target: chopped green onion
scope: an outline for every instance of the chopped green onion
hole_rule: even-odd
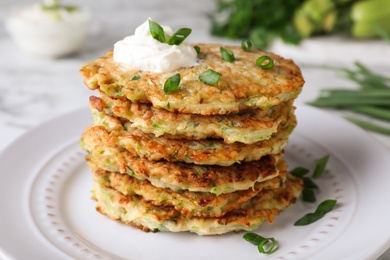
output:
[[[318,187],[310,178],[306,177],[302,178],[304,183],[304,187],[307,188],[314,189],[318,189]]]
[[[168,94],[171,93],[176,90],[179,86],[181,78],[179,73],[178,73],[168,78],[164,84],[164,94]]]
[[[166,42],[165,38],[165,34],[163,28],[157,23],[149,19],[149,27],[152,37],[160,42],[164,43]]]
[[[274,63],[273,59],[268,56],[260,56],[256,61],[257,66],[258,66],[263,69],[266,70],[272,69],[274,67]]]
[[[200,47],[196,45],[195,47],[194,45],[194,48],[198,55],[200,54]]]
[[[245,234],[244,234],[243,238],[247,241],[257,246],[257,245],[263,240],[265,239],[261,236],[255,233],[249,232]]]
[[[319,204],[319,205],[314,213],[309,213],[305,215],[294,223],[295,226],[299,226],[308,225],[320,219],[327,213],[333,210],[336,205],[337,201],[335,200],[326,200]]]
[[[175,33],[171,36],[168,42],[169,45],[180,45],[189,35],[192,31],[190,28],[181,28]]]
[[[308,173],[309,173],[309,170],[307,168],[301,167],[300,166],[295,168],[291,171],[289,172],[296,177],[302,178],[302,177]]]
[[[316,201],[316,197],[314,193],[314,190],[312,189],[307,188],[303,188],[302,193],[302,197],[303,201],[307,202],[311,202],[311,203]]]
[[[333,210],[337,202],[336,200],[325,200],[319,205],[315,212],[315,213],[319,214],[324,215],[329,212]]]
[[[139,80],[141,76],[139,75],[134,75],[131,79],[131,81],[135,81]]]
[[[224,48],[222,47],[220,47],[220,50],[222,57],[223,60],[229,62],[233,62],[235,59],[234,55],[232,51]]]
[[[245,234],[244,234],[243,238],[247,241],[257,246],[260,253],[269,254],[271,254],[275,252],[277,248],[277,243],[275,239],[273,238],[266,238],[254,233],[250,232]]]
[[[319,214],[313,213],[308,213],[294,223],[294,226],[302,226],[311,224],[315,222],[323,217],[324,216]]]
[[[249,52],[251,51],[252,47],[253,46],[251,41],[247,40],[243,40],[241,44],[241,47],[244,51]]]
[[[206,70],[204,73],[199,76],[199,80],[209,85],[213,86],[218,83],[222,75],[222,74],[219,73],[211,69]]]
[[[322,175],[324,171],[329,158],[329,155],[327,155],[318,160],[314,171],[313,174],[313,178],[317,178],[321,176]]]

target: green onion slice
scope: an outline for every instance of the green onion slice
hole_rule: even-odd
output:
[[[168,42],[169,45],[180,45],[189,35],[192,31],[190,28],[181,28],[175,33],[171,36]]]
[[[327,213],[333,210],[336,205],[337,201],[335,200],[326,200],[319,204],[319,205],[314,213],[309,213],[305,215],[294,223],[295,226],[300,226],[307,225],[311,224],[320,219]]]
[[[327,155],[318,160],[314,171],[313,174],[313,178],[317,178],[321,176],[325,170],[325,168],[329,158],[329,155]]]
[[[135,81],[139,80],[141,76],[139,75],[134,75],[131,79],[131,81]]]
[[[258,66],[263,69],[266,70],[272,69],[274,67],[274,63],[273,59],[268,56],[260,56],[256,61],[257,66]]]
[[[332,211],[335,206],[337,202],[336,200],[325,200],[319,205],[315,212],[316,214],[320,214],[323,215],[331,211]]]
[[[308,173],[309,173],[309,170],[306,168],[299,166],[290,171],[290,173],[296,177],[302,178],[302,177]]]
[[[260,253],[269,254],[271,254],[276,251],[277,247],[277,243],[275,239],[273,238],[266,238],[254,233],[250,232],[245,234],[244,234],[243,238],[247,241],[257,246]]]
[[[195,47],[194,45],[194,48],[198,55],[200,54],[200,47],[196,45]]]
[[[307,177],[303,177],[305,178],[302,178],[304,183],[304,187],[306,188],[313,189],[318,189],[318,187],[313,181],[313,180]]]
[[[222,57],[223,60],[229,62],[233,62],[235,59],[234,55],[232,51],[224,48],[222,47],[220,47],[220,50]]]
[[[179,73],[178,73],[168,78],[164,84],[164,94],[168,94],[174,92],[179,86],[181,78]]]
[[[218,83],[222,75],[222,74],[219,73],[211,69],[206,70],[204,73],[199,76],[199,80],[209,85],[213,86]]]
[[[167,42],[166,41],[165,38],[165,34],[163,28],[157,23],[149,19],[149,27],[152,37],[157,40],[163,43]]]
[[[249,52],[251,51],[252,47],[253,46],[251,41],[247,40],[243,40],[241,44],[241,47],[244,51]]]
[[[311,202],[311,203],[316,201],[316,197],[313,189],[307,188],[303,188],[302,193],[302,200],[306,202]]]

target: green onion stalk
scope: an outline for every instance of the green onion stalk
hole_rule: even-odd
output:
[[[390,77],[378,74],[370,70],[360,63],[355,63],[356,69],[335,68],[325,67],[344,73],[345,78],[350,80],[357,84],[358,88],[353,90],[340,88],[338,89],[325,89],[321,90],[319,98],[307,103],[311,105],[323,108],[331,108],[371,117],[383,121],[384,125],[379,125],[368,120],[360,119],[349,116],[345,118],[363,128],[370,131],[386,135],[390,135],[390,127],[386,127],[384,123],[390,123]]]

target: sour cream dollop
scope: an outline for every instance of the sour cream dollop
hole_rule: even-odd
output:
[[[183,67],[188,67],[196,65],[197,58],[197,54],[194,48],[185,42],[179,45],[168,45],[170,44],[160,42],[152,37],[149,27],[149,19],[137,28],[136,29],[134,35],[128,36],[114,44],[114,52],[113,56],[114,60],[123,66],[130,69],[137,69],[147,71],[163,73],[170,72]],[[166,26],[162,26],[166,35],[171,37],[174,33],[170,27]]]
[[[7,30],[12,38],[21,49],[35,56],[41,57],[54,58],[70,54],[78,51],[86,41],[88,36],[91,20],[89,12],[80,8],[70,11],[63,8],[56,10],[44,10],[41,4],[35,4],[17,10],[10,15],[5,24]]]

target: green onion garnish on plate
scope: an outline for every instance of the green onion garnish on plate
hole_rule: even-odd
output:
[[[313,173],[313,178],[317,178],[321,176],[325,170],[325,168],[329,158],[329,155],[327,155],[321,158],[317,161],[316,166]]]
[[[295,226],[302,226],[311,224],[322,218],[325,214],[333,210],[336,205],[337,201],[335,200],[326,200],[319,204],[319,205],[314,213],[309,213],[305,215],[294,223]]]
[[[244,234],[243,238],[247,241],[257,246],[260,253],[267,254],[271,254],[276,251],[277,247],[277,243],[275,239],[273,238],[266,238],[259,235],[255,233],[249,232],[245,234]]]

